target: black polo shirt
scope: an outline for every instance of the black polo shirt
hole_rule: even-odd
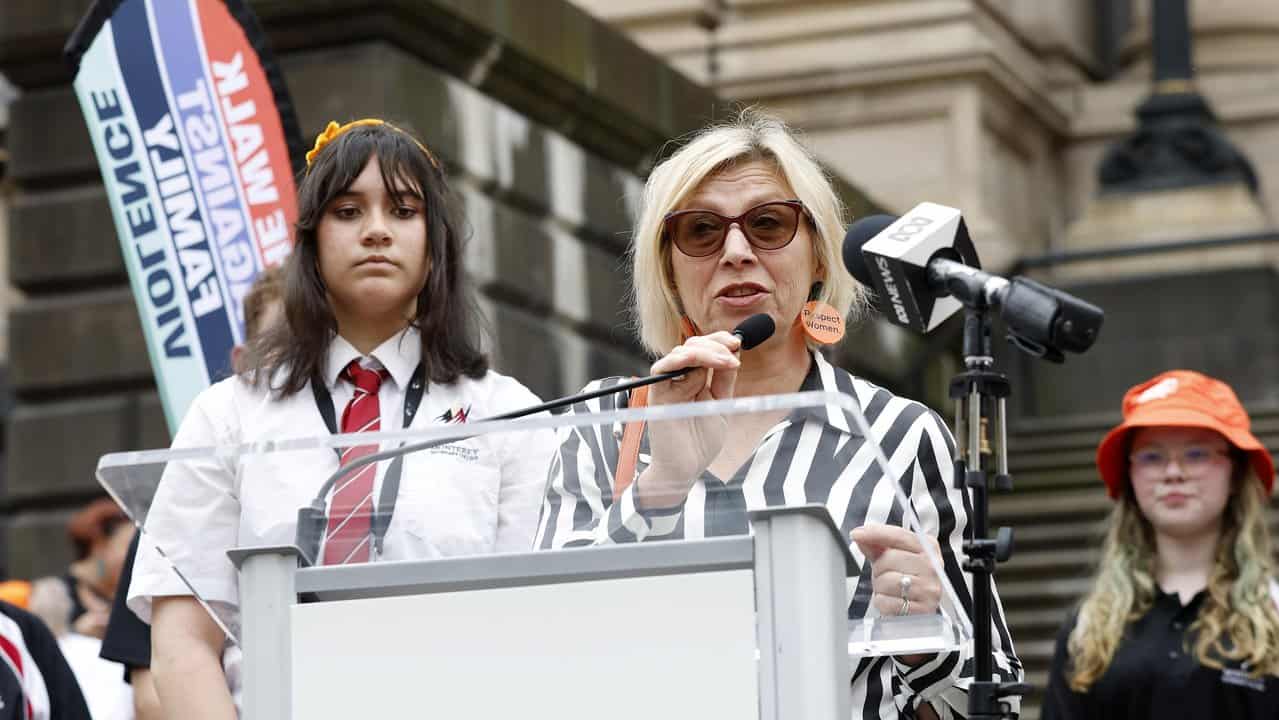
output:
[[[1041,716],[1045,720],[1158,718],[1162,720],[1217,718],[1246,719],[1279,718],[1279,677],[1252,678],[1235,663],[1228,662],[1224,671],[1200,665],[1193,653],[1193,636],[1189,631],[1207,595],[1202,591],[1183,607],[1178,596],[1157,590],[1152,609],[1129,627],[1107,670],[1084,694],[1071,691],[1067,678],[1069,667],[1067,643],[1077,617],[1070,617],[1058,634]]]
[[[139,619],[126,605],[136,555],[138,551],[139,535],[136,531],[117,585],[117,589],[100,652],[100,657],[123,664],[125,680],[130,682],[130,672],[135,669],[146,669],[150,667],[151,657],[151,637],[150,626]]]

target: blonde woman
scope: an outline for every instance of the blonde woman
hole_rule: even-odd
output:
[[[895,395],[830,364],[817,348],[837,340],[844,318],[863,305],[863,292],[840,262],[844,223],[838,198],[810,153],[781,122],[753,111],[733,122],[704,129],[650,174],[633,241],[633,300],[642,342],[655,358],[651,373],[693,368],[683,379],[655,384],[645,400],[650,405],[817,390],[845,393],[858,401],[891,461],[892,475],[882,474],[855,422],[836,407],[824,412],[782,412],[690,421],[689,426],[650,422],[632,445],[626,441],[635,425],[562,430],[536,540],[539,549],[745,534],[749,509],[800,503],[823,503],[841,528],[862,568],[849,613],[860,618],[872,605],[886,615],[936,613],[944,583],[952,585],[966,605],[972,604],[959,560],[968,520],[968,500],[954,482],[952,437],[940,419],[924,405]],[[866,658],[857,663],[849,686],[857,718],[961,717],[967,710],[966,686],[973,674],[969,654],[952,653]],[[892,482],[904,488],[945,565],[946,577],[937,577],[916,536],[904,529],[899,505],[889,500]],[[766,341],[745,353],[731,330],[750,316],[768,313],[778,330]],[[1020,677],[1020,667],[996,600],[997,672],[1006,680]],[[618,392],[573,408],[585,412],[637,406],[639,393]],[[591,389],[618,384],[620,377],[593,381]],[[810,327],[805,317],[829,319]]]
[[[1279,615],[1265,510],[1275,475],[1271,457],[1250,431],[1250,419],[1228,385],[1199,373],[1177,370],[1164,373],[1129,390],[1123,401],[1123,422],[1101,441],[1096,461],[1111,497],[1116,499],[1094,586],[1059,634],[1043,710],[1045,719],[1102,718],[1279,718]]]

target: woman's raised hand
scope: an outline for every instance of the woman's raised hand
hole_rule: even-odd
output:
[[[719,453],[724,443],[726,422],[721,416],[704,416],[675,421],[650,422],[648,430],[651,464],[637,480],[636,487],[641,506],[648,508],[670,507],[682,503],[695,480]],[[653,385],[649,395],[649,405],[656,405],[732,398],[740,360],[738,356],[742,341],[737,335],[722,330],[709,335],[692,337],[653,364],[649,373],[658,374],[693,367],[687,375]]]

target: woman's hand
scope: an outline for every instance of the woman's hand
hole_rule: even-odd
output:
[[[683,502],[694,481],[719,453],[724,443],[726,422],[721,416],[704,416],[685,420],[650,422],[648,428],[651,463],[639,477],[635,486],[640,505],[647,508],[673,507]],[[653,385],[649,395],[648,405],[657,405],[732,398],[740,360],[737,355],[742,341],[737,335],[721,331],[709,335],[692,337],[653,364],[649,373],[657,374],[688,368],[695,368],[685,376]]]
[[[872,604],[884,616],[927,614],[935,613],[940,606],[942,585],[917,535],[901,527],[878,524],[871,524],[854,529],[850,535],[872,566]],[[914,666],[926,661],[931,655],[912,655],[899,658],[906,663]],[[925,536],[934,556],[940,557],[940,547],[935,537]]]

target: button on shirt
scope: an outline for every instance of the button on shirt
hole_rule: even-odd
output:
[[[169,462],[165,469],[145,523],[146,532],[201,595],[234,623],[238,604],[237,573],[225,554],[229,548],[294,543],[297,509],[309,504],[324,480],[338,468],[337,454],[330,448],[317,448],[219,458],[206,454],[198,459]],[[480,436],[405,457],[398,497],[380,560],[419,559],[529,550],[555,439],[550,430]],[[291,438],[323,437],[329,433],[310,388],[279,399],[264,385],[256,387],[239,377],[231,377],[203,391],[192,404],[174,440],[173,448],[203,448]],[[412,327],[384,342],[366,358],[340,336],[331,343],[323,376],[338,419],[355,390],[339,373],[354,358],[366,366],[385,368],[390,375],[378,392],[384,430],[399,430],[403,425],[404,394],[421,356],[420,334]],[[537,397],[513,379],[491,371],[478,380],[462,376],[450,384],[429,383],[410,428],[423,429],[494,415],[540,403]],[[152,596],[192,594],[166,561],[143,544],[136,561],[128,606],[149,623]],[[380,464],[378,483],[389,462]]]
[[[1041,716],[1044,720],[1109,719],[1141,720],[1146,718],[1163,720],[1217,718],[1279,718],[1279,688],[1274,677],[1251,678],[1237,663],[1227,662],[1225,671],[1201,665],[1193,651],[1194,635],[1189,631],[1207,598],[1204,590],[1183,606],[1178,595],[1157,591],[1152,607],[1128,628],[1107,670],[1084,694],[1072,691],[1067,676],[1070,666],[1067,643],[1077,621],[1073,616],[1059,632]]]

